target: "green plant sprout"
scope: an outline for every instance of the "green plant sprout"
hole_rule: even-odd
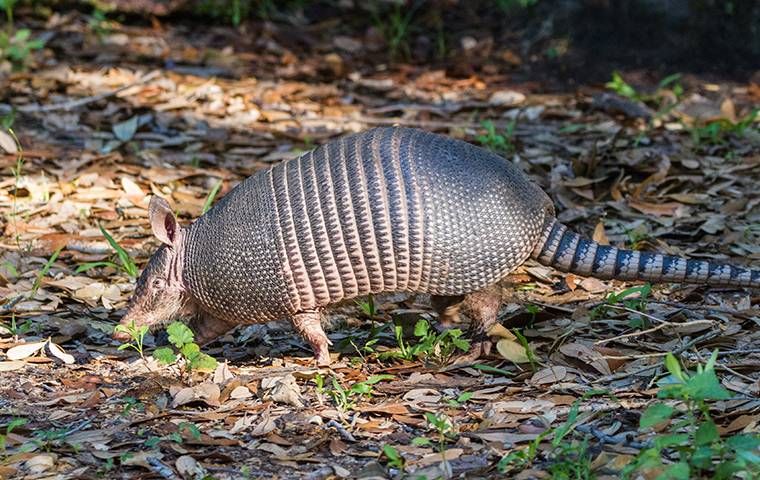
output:
[[[205,214],[211,207],[216,196],[222,187],[223,181],[220,179],[215,185],[209,193],[204,203],[202,210],[202,214]]]
[[[516,148],[513,142],[514,133],[516,125],[517,118],[513,118],[507,125],[502,133],[498,133],[493,122],[489,120],[483,121],[480,123],[486,130],[486,134],[476,136],[475,140],[479,142],[484,147],[493,151],[507,155],[512,155],[516,152]]]
[[[17,71],[25,69],[29,58],[34,50],[41,50],[44,46],[44,41],[37,39],[31,39],[31,30],[27,29],[23,29],[15,30],[13,10],[18,0],[0,0],[0,7],[5,13],[7,24],[5,30],[0,30],[0,60],[6,60],[10,62],[14,70]]]
[[[55,251],[47,261],[37,275],[30,294],[28,298],[33,298],[41,286],[43,278],[47,275],[49,271],[53,264],[57,259],[64,247],[62,246],[55,250]]]
[[[200,352],[200,347],[194,341],[194,334],[190,328],[181,322],[175,321],[170,324],[166,330],[169,336],[169,342],[176,348],[177,353],[170,347],[162,347],[157,349],[153,352],[153,356],[160,362],[167,365],[175,363],[181,360],[188,372],[194,370],[204,370],[209,371],[214,369],[219,364],[214,358],[204,353]]]
[[[118,347],[118,350],[132,349],[136,351],[143,360],[145,360],[143,346],[144,338],[149,330],[149,326],[145,325],[140,326],[136,326],[133,318],[130,324],[125,326],[120,324],[115,326],[114,331],[118,333],[127,333],[130,337],[131,341],[123,344]]]
[[[394,326],[394,332],[398,346],[396,350],[381,353],[378,358],[382,360],[392,358],[396,358],[411,361],[419,358],[439,364],[444,363],[458,350],[465,352],[469,350],[470,342],[462,337],[463,333],[460,329],[450,329],[438,334],[425,319],[421,319],[415,324],[414,335],[417,339],[417,343],[413,345],[407,344],[403,338],[403,330],[401,326]]]
[[[363,396],[370,398],[373,392],[373,385],[385,380],[389,380],[395,378],[391,375],[384,374],[370,376],[367,380],[355,383],[348,388],[343,387],[333,376],[332,381],[332,389],[326,392],[332,397],[337,407],[342,411],[349,411],[354,409],[357,404],[357,400]],[[323,382],[320,378],[320,383],[318,383],[318,390],[324,391]]]

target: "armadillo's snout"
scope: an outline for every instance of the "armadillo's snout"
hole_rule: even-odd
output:
[[[131,314],[129,310],[122,318],[118,326],[114,330],[112,334],[112,339],[122,342],[126,342],[131,340],[132,338],[130,334],[122,328],[118,327],[133,327],[137,329],[142,325],[146,323],[145,322]]]
[[[124,342],[129,341],[131,337],[130,336],[127,332],[116,330],[115,329],[112,335],[112,339],[117,341]]]

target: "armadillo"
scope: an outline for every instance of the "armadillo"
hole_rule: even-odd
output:
[[[162,243],[141,274],[121,324],[157,326],[178,319],[190,321],[201,342],[212,340],[235,326],[287,318],[313,349],[318,365],[329,364],[329,341],[320,324],[320,313],[326,306],[342,300],[370,294],[405,291],[430,294],[433,306],[445,320],[458,314],[460,305],[470,312],[472,334],[482,336],[496,320],[499,304],[486,292],[501,279],[530,258],[561,271],[599,278],[656,282],[699,283],[715,286],[760,287],[760,270],[602,245],[571,231],[556,219],[551,199],[515,165],[492,152],[462,141],[415,129],[394,127],[373,129],[333,140],[295,159],[280,163],[247,178],[189,226],[181,228],[165,199],[153,196],[148,212],[154,234]]]

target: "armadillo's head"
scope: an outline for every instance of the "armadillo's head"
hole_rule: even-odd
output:
[[[147,325],[152,328],[167,324],[174,320],[192,316],[194,312],[194,306],[183,284],[182,275],[184,264],[184,243],[187,232],[180,227],[167,202],[162,198],[155,196],[151,199],[149,208],[151,225],[154,234],[163,244],[153,255],[137,282],[126,313],[120,323],[127,327],[133,322],[136,327]],[[122,341],[129,340],[129,335],[124,332],[115,332],[113,338]]]

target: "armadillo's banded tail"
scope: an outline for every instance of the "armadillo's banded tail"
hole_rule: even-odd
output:
[[[668,282],[704,284],[714,286],[728,286],[760,288],[760,271],[737,266],[647,252],[643,252],[621,249],[600,244],[576,234],[555,219],[551,219],[546,222],[542,236],[531,256],[544,265],[550,266],[562,271],[603,279],[638,280],[656,283]]]

